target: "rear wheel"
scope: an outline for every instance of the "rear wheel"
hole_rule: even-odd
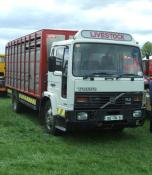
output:
[[[150,131],[152,134],[152,116],[150,116]]]
[[[56,118],[57,117],[53,116],[51,104],[49,101],[47,101],[44,108],[44,112],[45,122],[45,126],[47,130],[47,132],[52,134],[53,135],[57,135],[61,132],[55,127],[56,125]]]
[[[22,104],[17,100],[16,96],[13,95],[12,98],[12,107],[13,111],[17,112],[17,113],[21,112],[22,108]]]

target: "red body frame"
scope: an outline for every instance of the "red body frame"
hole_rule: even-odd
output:
[[[66,41],[70,36],[74,36],[77,32],[78,31],[60,30],[43,29],[34,33],[25,36],[15,40],[9,42],[6,46],[6,87],[17,90],[18,91],[34,97],[41,98],[43,92],[47,90],[47,70],[48,72],[47,63],[47,35],[56,35],[54,36],[60,35],[64,35]],[[25,78],[26,72],[26,64],[28,61],[28,72],[30,72],[30,64],[32,64],[30,57],[31,53],[31,47],[33,47],[34,51],[34,85],[33,90],[29,89],[29,84],[28,85],[28,89],[25,88],[26,76]],[[39,69],[38,90],[36,93],[36,63],[37,65],[36,58],[37,50],[36,45],[37,40],[36,39],[41,36],[40,51]],[[29,44],[29,53],[28,59],[27,61],[26,55],[27,53],[25,48],[27,47],[26,43],[28,42]],[[24,72],[24,88],[23,88],[21,84],[21,80],[23,73]],[[16,73],[16,78],[14,78],[14,66],[16,70],[15,75]],[[24,62],[24,70],[23,72],[22,68],[23,60]],[[30,45],[31,42],[35,42],[35,44],[34,45]],[[24,44],[24,51],[22,48]],[[13,55],[15,55],[15,58],[13,58]],[[30,82],[28,79],[28,83],[31,83]],[[30,76],[29,74],[29,78],[30,80]],[[16,46],[16,51],[15,49]]]

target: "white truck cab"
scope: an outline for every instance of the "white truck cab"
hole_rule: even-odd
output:
[[[48,86],[47,91],[44,92],[43,96],[49,98],[50,102],[46,106],[44,111],[45,115],[47,128],[52,134],[56,134],[60,130],[65,131],[72,128],[79,127],[94,128],[98,127],[103,128],[121,130],[126,127],[134,127],[143,125],[144,121],[144,106],[143,102],[144,82],[140,49],[138,45],[131,35],[124,33],[108,32],[104,31],[80,30],[74,37],[73,39],[56,42],[52,43],[50,56],[48,62]]]

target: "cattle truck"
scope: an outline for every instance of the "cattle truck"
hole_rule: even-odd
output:
[[[44,118],[46,128],[49,133],[56,134],[70,130],[74,128],[96,128],[109,129],[121,131],[126,127],[133,127],[142,126],[144,122],[144,82],[140,49],[137,43],[130,34],[106,31],[86,30],[75,31],[61,30],[50,30],[44,29],[20,38],[10,42],[6,46],[6,85],[12,97],[12,107],[14,111],[18,112],[22,110],[23,104],[31,108],[39,111],[40,116]]]
[[[0,93],[5,93],[6,92],[5,83],[5,55],[4,54],[0,54]]]

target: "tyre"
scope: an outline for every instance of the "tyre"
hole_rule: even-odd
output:
[[[54,115],[53,117],[51,105],[50,101],[47,101],[45,104],[44,110],[45,124],[45,125],[47,132],[53,135],[59,135],[60,133],[60,131],[55,127],[56,125],[56,118]]]
[[[124,128],[115,128],[111,130],[113,131],[111,132],[115,133],[119,133],[123,132]]]
[[[17,100],[16,96],[13,95],[12,98],[12,107],[13,111],[18,112],[16,113],[20,113],[22,109],[22,104]]]
[[[152,133],[152,115],[150,118],[150,133]]]

